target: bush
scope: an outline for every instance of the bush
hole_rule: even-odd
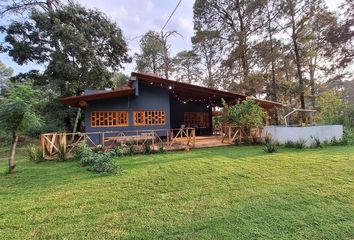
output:
[[[236,104],[232,106],[228,106],[224,100],[223,101],[223,108],[221,120],[225,122],[228,122],[237,125],[245,127],[259,126],[263,126],[264,124],[264,120],[266,116],[266,114],[263,110],[255,101],[251,99],[243,100],[240,104]]]
[[[295,147],[299,149],[304,149],[306,146],[306,140],[302,139],[301,139],[297,141],[296,140]]]
[[[67,159],[64,147],[63,146],[59,146],[58,153],[57,161],[62,162],[66,161]]]
[[[158,146],[158,153],[165,153],[165,151],[163,143],[160,143]]]
[[[330,142],[330,145],[335,146],[343,145],[340,143],[342,142],[338,140],[334,137],[333,137]]]
[[[284,145],[286,148],[295,148],[296,147],[296,143],[290,140],[288,141],[286,141]]]
[[[265,137],[265,142],[264,151],[267,153],[275,153],[277,150],[276,146],[268,136]]]
[[[96,157],[96,154],[100,154],[98,153],[91,152],[90,154],[83,156],[80,160],[80,165],[84,167],[87,166],[93,165]]]
[[[91,154],[93,155],[92,160],[93,160],[88,170],[96,173],[107,174],[116,174],[118,171],[118,166],[114,164],[114,163],[111,157],[108,155],[100,153],[94,153],[96,154]]]
[[[92,153],[92,151],[87,145],[85,141],[81,141],[78,145],[76,149],[74,150],[73,159],[76,160],[80,161],[83,157],[84,158]]]
[[[142,153],[145,154],[151,154],[152,153],[151,144],[149,142],[145,142],[144,144],[143,142],[143,146]]]
[[[40,162],[44,161],[44,160],[41,149],[35,145],[33,144],[32,144],[26,149],[27,151],[27,155],[29,160],[37,163]]]
[[[313,142],[311,146],[313,148],[321,148],[322,146],[321,142],[318,137],[315,137],[311,136],[311,139],[313,139]]]
[[[343,139],[342,141],[344,145],[354,145],[354,131],[351,129],[345,129],[343,135]]]
[[[137,152],[135,146],[133,144],[129,144],[128,146],[127,144],[127,152],[126,150],[128,156],[129,154],[130,156],[136,154]]]
[[[306,141],[307,140],[301,139],[297,141],[294,141],[296,142],[290,140],[286,142],[285,142],[284,146],[287,148],[295,148],[302,149],[306,147]]]

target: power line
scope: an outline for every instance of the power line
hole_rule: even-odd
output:
[[[171,14],[162,28],[161,31],[162,32],[172,17],[175,12],[179,6],[182,0],[179,0],[178,4],[176,6]]]

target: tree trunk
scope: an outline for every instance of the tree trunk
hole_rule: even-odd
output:
[[[247,51],[247,40],[245,27],[244,22],[244,17],[241,11],[241,5],[242,3],[238,0],[237,3],[237,10],[238,20],[240,25],[239,40],[239,46],[241,49],[241,64],[243,72],[243,81],[246,86],[247,91],[249,92],[253,92],[253,83],[249,82],[248,76],[249,72],[248,66]]]
[[[315,103],[316,105],[315,98],[315,92],[316,94],[315,85],[315,64],[311,63],[310,64],[309,68],[310,82],[311,99],[311,104],[313,109],[315,109]],[[310,61],[312,61],[311,59]]]
[[[267,14],[268,22],[268,29],[270,46],[271,58],[271,62],[272,80],[272,100],[275,102],[277,102],[277,88],[276,83],[275,66],[274,51],[273,40],[273,36],[271,26],[271,17],[269,11],[269,9]],[[277,108],[274,108],[274,113],[275,121],[276,125],[279,125],[278,113]]]
[[[9,159],[8,163],[9,173],[13,173],[15,169],[15,165],[16,166],[14,162],[16,150],[18,140],[18,136],[16,132],[14,132],[12,137],[12,144],[11,146]]]
[[[295,14],[294,6],[291,6],[290,11],[291,9],[291,14],[292,34],[292,40],[294,49],[296,66],[297,66],[297,71],[299,83],[300,99],[301,108],[304,109],[306,108],[305,104],[304,89],[304,83],[302,74],[302,70],[300,53],[298,45],[298,39],[296,31]],[[303,123],[306,122],[306,117],[304,113],[302,115],[302,121]]]

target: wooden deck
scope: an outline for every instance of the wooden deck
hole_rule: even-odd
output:
[[[220,135],[212,135],[210,136],[197,136],[196,139],[195,148],[202,148],[211,147],[222,146],[233,145],[225,142],[221,142],[222,138]]]

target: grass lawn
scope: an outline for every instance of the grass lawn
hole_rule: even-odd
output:
[[[189,152],[176,152],[157,155],[124,157],[116,159],[124,170],[123,174],[111,176],[99,176],[79,167],[77,162],[46,162],[38,164],[30,162],[20,153],[17,158],[17,173],[10,175],[4,174],[7,162],[0,150],[0,239],[354,239],[354,147],[333,147],[302,150],[281,148],[277,154],[265,154],[260,146],[238,146],[193,150]]]

